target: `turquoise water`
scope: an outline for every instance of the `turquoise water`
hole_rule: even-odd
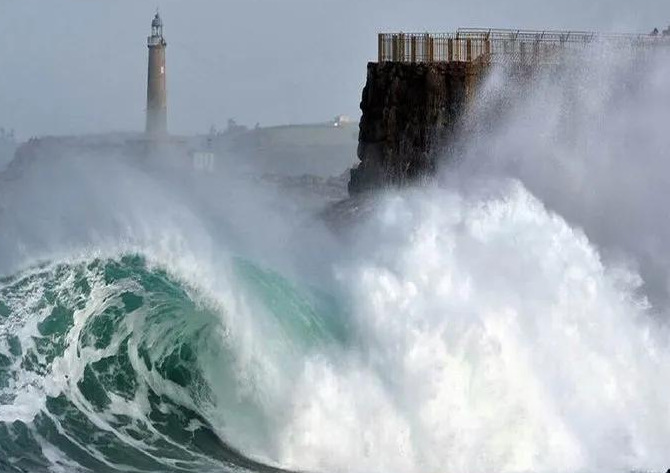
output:
[[[273,422],[266,397],[273,394],[272,379],[263,379],[264,362],[246,357],[243,344],[234,338],[240,333],[223,302],[218,301],[152,265],[139,255],[128,255],[115,259],[98,259],[70,264],[46,264],[0,281],[0,470],[41,472],[89,470],[99,472],[133,471],[160,472],[247,470],[258,471],[274,470],[265,458],[271,450]],[[275,358],[272,367],[289,370],[292,360],[312,351],[346,343],[347,329],[333,299],[316,291],[297,287],[279,275],[237,258],[231,265],[235,291],[253,300],[253,311],[243,313],[260,338],[268,332],[274,335],[265,348]],[[280,378],[291,376],[288,372],[279,373]]]

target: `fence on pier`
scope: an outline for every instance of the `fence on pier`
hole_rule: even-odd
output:
[[[670,35],[662,34],[653,35],[601,34],[589,32],[507,30],[498,29],[460,29],[453,33],[379,33],[378,38],[378,62],[424,63],[429,62],[472,62],[479,61],[495,63],[509,63],[532,64],[555,63],[561,53],[583,50],[587,46],[599,42],[620,47],[647,49],[651,47],[662,46],[670,47]]]

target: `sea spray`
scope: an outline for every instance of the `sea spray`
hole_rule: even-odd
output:
[[[548,208],[558,213],[572,225],[581,228],[605,258],[632,265],[642,276],[644,293],[654,305],[654,312],[661,314],[667,312],[670,262],[666,248],[670,230],[664,204],[669,186],[670,138],[666,125],[670,120],[670,51],[661,49],[631,56],[630,50],[596,45],[561,66],[538,71],[532,78],[519,78],[512,69],[494,68],[465,119],[462,132],[454,146],[460,152],[455,156],[446,154],[442,162],[441,177],[445,187],[468,193],[472,179],[511,177],[517,179]]]
[[[627,268],[608,265],[580,229],[571,227],[530,194],[518,180],[481,180],[467,194],[435,188],[384,194],[373,203],[366,220],[350,231],[352,244],[346,257],[332,263],[335,274],[331,288],[294,282],[244,259],[229,258],[192,265],[194,255],[172,255],[164,262],[135,255],[47,264],[2,280],[2,429],[5,463],[10,464],[27,441],[32,446],[26,461],[30,468],[71,462],[96,471],[116,471],[140,464],[147,471],[217,471],[240,467],[256,471],[266,464],[304,470],[393,471],[549,471],[597,471],[662,467],[670,433],[667,344],[639,290],[641,279]],[[202,266],[204,280],[193,269]]]
[[[662,468],[670,434],[670,410],[667,405],[669,369],[667,343],[654,339],[646,301],[635,294],[641,279],[622,268],[607,268],[582,231],[569,227],[558,215],[549,212],[516,181],[504,183],[478,183],[483,190],[476,198],[440,190],[390,194],[375,214],[358,232],[356,255],[366,255],[339,270],[342,284],[349,287],[360,344],[356,359],[344,369],[309,363],[302,380],[308,400],[296,398],[295,422],[287,431],[286,454],[292,467],[341,471],[607,471],[631,468]]]

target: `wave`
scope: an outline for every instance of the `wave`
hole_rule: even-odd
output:
[[[344,215],[336,235],[304,210],[307,206],[239,175],[189,178],[160,165],[76,156],[41,161],[0,188],[0,274],[11,275],[0,280],[0,471],[136,471],[155,472],[269,470],[424,473],[665,471],[670,437],[670,341],[667,324],[670,226],[666,214],[668,132],[668,60],[659,68],[645,69],[635,61],[611,69],[590,61],[584,70],[555,71],[517,89],[494,73],[470,111],[479,127],[465,122],[463,140],[454,146],[464,161],[445,166],[439,186],[383,192],[338,206],[333,214]]]
[[[136,254],[113,259],[98,259],[71,264],[46,264],[2,281],[0,288],[0,461],[3,471],[52,471],[59,466],[64,472],[82,469],[97,471],[212,471],[230,470],[275,471],[239,449],[250,447],[252,437],[267,435],[268,422],[262,383],[253,377],[268,376],[263,361],[241,353],[231,335],[233,329],[227,322],[226,309]],[[234,270],[240,291],[253,290],[256,303],[270,302],[281,295],[282,303],[268,306],[268,316],[257,330],[273,332],[268,345],[283,341],[285,345],[262,350],[275,353],[274,367],[279,358],[318,344],[340,343],[344,333],[332,321],[320,318],[313,302],[275,274],[264,272],[244,260],[236,260]]]
[[[637,275],[626,268],[604,263],[584,233],[548,210],[517,181],[482,181],[472,193],[429,189],[387,194],[372,204],[369,216],[352,229],[351,257],[338,261],[331,287],[300,283],[242,257],[231,258],[217,285],[182,276],[175,267],[138,253],[40,265],[0,281],[0,463],[10,471],[207,471],[287,469],[305,471],[595,471],[661,468],[670,434],[670,413],[667,404],[670,359],[664,329],[653,321]]]

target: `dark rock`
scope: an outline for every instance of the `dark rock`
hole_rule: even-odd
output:
[[[473,62],[427,63],[387,63],[368,63],[367,82],[363,91],[361,105],[362,114],[359,133],[358,156],[361,162],[358,167],[352,170],[348,188],[350,196],[381,187],[405,185],[431,176],[435,172],[437,154],[448,142],[463,111],[487,67],[482,63]]]

